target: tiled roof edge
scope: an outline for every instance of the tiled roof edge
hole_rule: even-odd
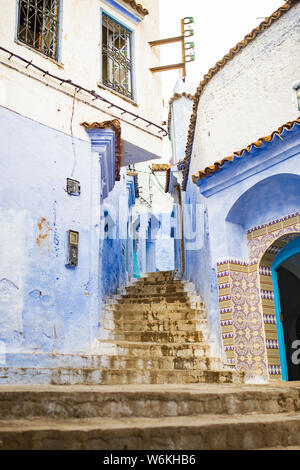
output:
[[[136,1],[134,0],[123,0],[121,1],[129,5],[140,14],[144,16],[148,15],[149,13],[149,11],[140,4],[136,3]]]
[[[257,148],[261,147],[264,142],[272,142],[275,136],[278,136],[280,139],[282,133],[285,129],[290,130],[292,129],[294,125],[300,125],[300,116],[295,120],[287,123],[281,126],[275,131],[271,134],[267,136],[259,138],[256,142],[254,142],[241,150],[233,153],[234,154],[214,163],[213,165],[209,166],[202,170],[192,176],[192,181],[196,184],[200,180],[212,175],[221,169],[226,162],[232,162],[236,158],[241,158],[245,152],[250,152],[253,146]]]
[[[116,169],[115,175],[116,181],[120,181],[121,176],[120,175],[120,171],[122,159],[122,152],[121,129],[121,125],[118,119],[107,121],[101,122],[95,122],[91,124],[86,122],[80,123],[86,130],[97,129],[103,129],[110,128],[114,130],[116,135],[116,166],[115,171]]]
[[[163,171],[167,171],[169,169],[170,165],[168,164],[152,164],[152,171],[156,172]]]
[[[194,96],[193,112],[191,116],[186,146],[184,163],[182,189],[185,191],[187,186],[190,163],[197,118],[197,112],[200,96],[204,88],[214,75],[220,70],[254,39],[268,28],[294,5],[300,1],[300,0],[288,0],[269,17],[262,22],[259,26],[252,30],[252,32],[246,35],[242,41],[241,41],[226,54],[221,60],[217,62],[215,66],[209,69],[208,73],[203,78],[198,87]]]

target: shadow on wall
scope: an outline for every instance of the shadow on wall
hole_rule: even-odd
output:
[[[248,258],[247,238],[247,232],[250,228],[259,226],[276,219],[295,212],[300,209],[300,176],[293,174],[279,174],[267,178],[254,185],[240,196],[228,212],[226,219],[226,229],[228,252],[231,257],[246,259]]]

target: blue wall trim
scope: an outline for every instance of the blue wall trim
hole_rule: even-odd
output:
[[[274,297],[276,318],[277,330],[278,334],[279,350],[280,361],[282,373],[282,381],[288,381],[288,376],[286,354],[284,336],[282,323],[280,319],[281,309],[279,290],[278,283],[277,272],[277,268],[286,260],[295,254],[300,252],[300,237],[298,237],[292,241],[284,248],[280,252],[276,257],[273,262],[272,267],[272,276],[274,292]]]
[[[120,5],[114,0],[105,0],[105,2],[117,10],[125,16],[132,20],[133,21],[137,24],[141,22],[141,19],[130,12],[125,8]]]
[[[273,167],[279,163],[295,156],[300,152],[300,146],[298,141],[300,133],[300,125],[295,124],[291,130],[284,129],[281,134],[281,138],[275,136],[272,142],[263,142],[262,146],[258,148],[253,146],[250,151],[246,151],[242,157],[235,157],[232,162],[226,162],[219,171],[203,179],[200,179],[197,183],[201,193],[207,198],[217,193],[242,182],[252,176],[264,171],[269,168]]]
[[[87,130],[88,135],[89,135],[91,142],[92,151],[98,152],[100,160],[101,170],[101,183],[102,197],[104,200],[113,189],[115,184],[116,178],[116,156],[115,151],[116,145],[115,132],[111,129],[101,129],[95,128]]]

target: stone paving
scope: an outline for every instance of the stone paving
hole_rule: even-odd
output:
[[[219,357],[214,357],[211,353],[208,338],[208,322],[203,301],[195,294],[193,284],[175,279],[169,271],[148,274],[131,285],[120,290],[118,294],[108,299],[104,306],[99,331],[99,339],[92,355],[66,355],[59,354],[54,357],[45,358],[41,353],[42,368],[38,363],[38,354],[32,354],[29,359],[31,364],[34,360],[36,365],[28,367],[0,367],[0,384],[41,384],[45,383],[62,385],[75,384],[100,384],[111,385],[118,384],[227,383],[243,383],[243,374],[229,368],[224,367]]]
[[[176,450],[277,449],[292,449],[300,446],[300,382],[265,385],[204,384],[178,385],[68,386],[0,386],[0,444],[2,449],[45,449],[152,450],[157,449]]]
[[[99,350],[92,356],[66,355],[49,359],[49,367],[41,371],[38,367],[38,355],[35,367],[21,371],[2,368],[0,382],[0,449],[29,449],[168,450],[295,449],[300,445],[300,382],[274,383],[259,385],[244,384],[242,375],[233,370],[224,368],[220,359],[211,355],[208,339],[208,326],[204,305],[194,292],[192,284],[172,279],[170,272],[152,274],[140,279],[109,300],[104,309],[104,316],[99,332]]]

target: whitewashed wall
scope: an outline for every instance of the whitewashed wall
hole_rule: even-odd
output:
[[[284,123],[296,119],[300,114],[297,106],[296,95],[293,85],[300,80],[300,3],[287,12],[269,28],[250,43],[242,50],[213,77],[205,87],[200,98],[198,109],[197,122],[189,176],[221,159],[230,155],[235,151],[239,151],[259,138],[268,135]]]
[[[99,94],[117,104],[160,125],[162,120],[161,80],[160,75],[151,73],[148,68],[159,65],[159,48],[151,48],[147,42],[159,38],[158,0],[143,0],[143,5],[150,12],[138,25],[102,0],[63,0],[62,4],[60,57],[58,63],[16,42],[17,0],[1,0],[0,5],[0,46],[12,51],[48,71],[65,79],[69,79]],[[23,115],[60,131],[88,141],[87,134],[80,124],[84,121],[93,122],[120,118],[123,138],[157,155],[162,155],[162,140],[152,127],[147,128],[139,121],[135,121],[127,115],[122,116],[99,101],[95,102],[81,91],[76,97],[71,132],[71,121],[74,89],[66,84],[61,86],[56,82],[42,75],[14,58],[8,61],[8,56],[0,51],[0,104]],[[112,92],[99,88],[101,49],[100,39],[101,35],[101,8],[123,24],[134,31],[136,105],[124,100]]]

